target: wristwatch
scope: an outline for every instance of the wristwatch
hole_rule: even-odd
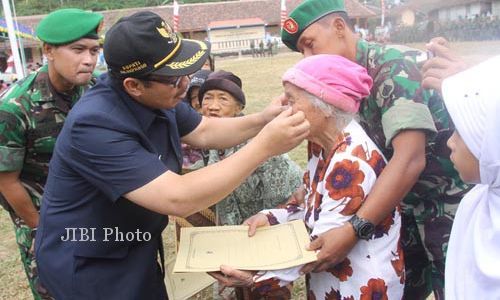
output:
[[[367,220],[359,217],[357,215],[353,215],[353,216],[349,221],[353,227],[354,230],[356,235],[359,239],[368,240],[370,240],[374,234],[375,226],[374,224]]]

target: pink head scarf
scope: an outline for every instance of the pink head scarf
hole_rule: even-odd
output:
[[[307,57],[303,59],[294,66],[285,72],[282,78],[283,83],[289,82],[317,97],[321,100],[332,105],[341,110],[346,112],[357,113],[361,100],[369,95],[373,82],[372,78],[368,74],[365,68],[341,56],[321,54]]]

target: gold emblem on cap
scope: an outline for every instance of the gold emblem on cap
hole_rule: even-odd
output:
[[[180,39],[176,33],[174,33],[170,26],[164,21],[162,21],[161,26],[160,28],[156,27],[157,30],[161,36],[168,40],[168,43],[173,43],[176,45],[175,46],[167,56],[155,64],[154,66],[155,70],[168,61],[171,57],[175,55],[179,49],[181,45]]]
[[[195,42],[199,44],[201,49],[201,50],[197,51],[192,57],[184,61],[180,62],[173,62],[169,64],[165,65],[173,69],[183,69],[188,67],[192,65],[201,59],[206,52],[208,48],[206,44],[199,41],[193,40]]]
[[[173,31],[170,26],[166,22],[162,21],[161,26],[160,28],[156,28],[160,35],[167,39],[170,39],[173,43],[177,43],[178,36],[177,38],[177,36]]]

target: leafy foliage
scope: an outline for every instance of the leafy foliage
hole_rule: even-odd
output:
[[[12,2],[15,6],[15,11],[18,16],[31,15],[46,14],[54,10],[61,8],[79,8],[87,10],[98,11],[137,7],[142,7],[168,5],[172,3],[172,0],[15,0]],[[228,0],[178,0],[179,4],[188,3],[219,2]],[[3,15],[3,7],[0,8]],[[11,8],[14,12],[14,7]]]

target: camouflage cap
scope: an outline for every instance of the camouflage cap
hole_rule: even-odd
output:
[[[69,43],[85,37],[88,38],[98,39],[100,37],[97,34],[104,15],[78,9],[60,9],[49,14],[41,20],[36,29],[36,34],[39,39],[47,43],[56,45]]]
[[[288,18],[285,20],[281,34],[281,38],[284,44],[293,51],[299,51],[296,46],[297,43],[300,36],[306,28],[323,17],[334,12],[346,12],[344,0],[306,0],[299,5],[290,13]]]

